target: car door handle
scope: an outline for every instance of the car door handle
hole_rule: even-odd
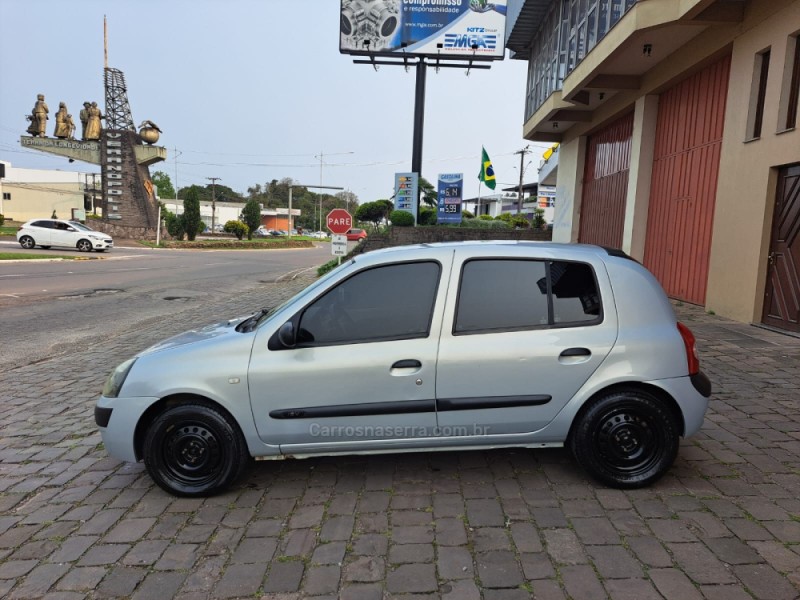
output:
[[[591,356],[590,350],[586,348],[577,347],[565,349],[559,356],[560,358],[575,357],[584,357]]]
[[[574,348],[568,348],[561,352],[558,358],[559,363],[564,365],[583,364],[590,360],[591,356],[591,352],[588,348],[576,347]]]
[[[394,363],[391,368],[394,369],[405,369],[414,368],[416,369],[421,368],[422,365],[420,361],[415,359],[403,359],[405,360],[400,360]]]

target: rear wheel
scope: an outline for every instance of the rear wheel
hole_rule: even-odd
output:
[[[35,246],[35,240],[31,237],[26,235],[20,238],[19,242],[22,248],[27,249],[33,249]]]
[[[162,489],[179,496],[208,496],[222,491],[239,477],[248,461],[249,453],[244,439],[236,423],[229,417],[210,404],[199,402],[169,407],[157,417],[148,428],[144,441],[144,461],[149,474]]]
[[[626,489],[644,487],[656,481],[671,467],[677,454],[679,443],[679,428],[674,415],[657,397],[640,390],[616,390],[596,399],[590,407],[579,415],[570,439],[570,447],[578,463],[593,477],[609,486]]]
[[[92,245],[90,241],[86,239],[82,239],[78,241],[76,246],[79,251],[84,252],[90,252],[92,249]]]

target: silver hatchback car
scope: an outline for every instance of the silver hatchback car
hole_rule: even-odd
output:
[[[662,476],[675,460],[680,438],[701,428],[712,386],[699,369],[693,334],[676,320],[671,304],[651,272],[622,253],[593,246],[522,242],[463,242],[400,247],[362,254],[348,261],[278,307],[178,335],[141,352],[112,371],[94,411],[108,454],[126,461],[143,461],[155,483],[175,495],[198,496],[221,492],[241,474],[249,459],[302,458],[327,455],[509,447],[541,448],[567,446],[589,474],[604,484],[621,488],[644,487]]]

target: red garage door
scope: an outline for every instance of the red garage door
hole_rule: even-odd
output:
[[[730,65],[730,57],[726,57],[680,83],[660,96],[657,122],[644,263],[655,275],[670,296],[697,304],[705,304],[710,247]]]
[[[587,145],[587,152],[579,226],[579,241],[616,248],[622,247],[626,196],[627,192],[633,122],[633,113],[621,118],[589,137]]]

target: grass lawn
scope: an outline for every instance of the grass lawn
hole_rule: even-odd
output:
[[[0,226],[0,236],[15,236],[18,229],[17,227]]]
[[[34,260],[57,259],[75,260],[83,257],[64,255],[49,255],[33,254],[17,252],[0,252],[0,261],[7,260]]]

